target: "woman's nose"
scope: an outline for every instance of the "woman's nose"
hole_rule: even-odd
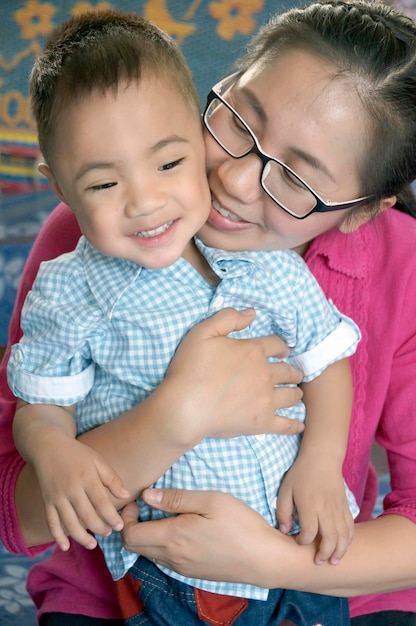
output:
[[[230,156],[218,165],[217,174],[223,185],[225,190],[232,196],[247,204],[257,201],[263,192],[260,182],[262,164],[259,158],[254,154],[250,154],[246,156],[238,159]]]

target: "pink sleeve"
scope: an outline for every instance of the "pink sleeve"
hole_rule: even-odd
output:
[[[24,462],[15,448],[12,436],[12,424],[16,400],[9,390],[7,383],[7,364],[11,345],[17,342],[21,336],[20,323],[20,314],[26,295],[32,284],[41,261],[48,260],[73,249],[79,239],[80,233],[76,220],[71,211],[64,204],[60,204],[49,217],[38,236],[33,246],[29,256],[21,279],[9,330],[9,342],[0,367],[0,500],[2,504],[0,519],[0,538],[7,550],[13,553],[25,553],[33,556],[43,550],[45,546],[27,549],[20,532],[15,508],[14,495],[16,481]]]
[[[400,290],[396,290],[396,307],[399,312],[396,324],[386,319],[384,341],[393,343],[394,350],[391,356],[390,378],[380,422],[376,434],[376,440],[386,450],[390,472],[391,490],[384,500],[384,508],[386,513],[404,515],[416,523],[416,314],[416,256],[414,252],[414,236],[405,265],[398,268],[402,276]],[[389,358],[389,350],[382,350],[383,359]],[[402,232],[402,241],[406,239]]]

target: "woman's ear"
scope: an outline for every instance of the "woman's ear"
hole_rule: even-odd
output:
[[[53,190],[61,201],[66,202],[62,191],[52,171],[46,163],[42,162],[38,166],[38,171],[45,176],[48,180]]]
[[[340,231],[346,234],[351,233],[358,229],[362,225],[372,220],[377,215],[387,209],[394,206],[397,200],[397,196],[391,196],[380,201],[377,211],[367,210],[363,209],[348,215],[345,219],[339,226]]]

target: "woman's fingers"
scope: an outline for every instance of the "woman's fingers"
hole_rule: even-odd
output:
[[[236,331],[242,330],[248,326],[255,319],[256,313],[254,309],[245,309],[239,311],[235,309],[227,307],[208,318],[193,328],[189,333],[200,333],[207,338],[212,337],[225,336]]]
[[[150,505],[176,515],[157,521],[137,522],[138,509],[130,505],[123,510],[122,515],[125,525],[122,532],[123,544],[128,550],[139,553],[186,576],[216,580],[225,580],[251,583],[251,574],[263,550],[268,548],[270,541],[277,531],[269,526],[261,516],[241,501],[227,494],[218,492],[173,490],[145,489],[141,497]],[[237,518],[240,524],[235,524]]]
[[[297,385],[301,379],[301,373],[284,362],[269,362],[270,357],[281,358],[288,355],[288,349],[282,339],[275,335],[249,339],[229,338],[227,334],[245,327],[253,321],[255,314],[254,310],[238,311],[228,307],[191,329],[179,346],[166,375],[164,389],[171,389],[169,396],[169,412],[177,420],[179,432],[183,428],[192,429],[191,440],[197,442],[206,437],[222,438],[265,433],[298,433],[301,427],[275,418],[275,413],[296,404],[301,399],[302,393],[297,387],[288,388],[281,385]]]

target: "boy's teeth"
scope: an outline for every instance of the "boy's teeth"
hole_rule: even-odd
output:
[[[167,230],[172,224],[174,220],[172,220],[157,228],[149,230],[136,232],[135,235],[136,236],[144,238],[148,238],[156,236],[161,234]]]
[[[213,208],[223,216],[231,220],[235,221],[239,221],[239,218],[234,214],[227,210],[222,207],[214,200],[212,203]]]

